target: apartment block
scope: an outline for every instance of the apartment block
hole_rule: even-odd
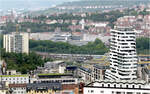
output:
[[[137,74],[136,76],[137,70],[137,62],[136,45],[136,31],[135,31],[130,27],[121,27],[117,26],[114,30],[111,30],[111,34],[110,47],[110,69],[106,71],[105,78],[111,80],[133,80],[137,79]]]
[[[5,34],[3,37],[3,48],[5,48],[6,52],[10,52],[21,53],[29,53],[29,34],[24,32],[14,32],[10,34]]]

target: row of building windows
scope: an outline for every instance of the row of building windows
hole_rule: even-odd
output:
[[[27,78],[15,78],[11,77],[13,78],[2,78],[2,80],[27,80]]]
[[[112,91],[112,94],[148,94],[150,93],[146,93],[136,92],[126,92],[122,91],[124,92],[116,91]],[[100,90],[100,94],[105,94],[105,91],[104,90]],[[94,93],[94,90],[88,90],[88,93]]]

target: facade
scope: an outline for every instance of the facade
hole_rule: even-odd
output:
[[[122,82],[124,81],[115,82],[108,80],[109,81],[105,80],[107,81],[100,81],[91,83],[88,85],[84,87],[84,93],[82,94],[150,94],[150,85],[145,83],[145,82],[132,81],[130,82]]]
[[[10,90],[9,92],[8,87],[7,84],[4,82],[0,82],[0,94],[10,94]]]
[[[89,69],[83,67],[79,67],[81,68],[78,68],[78,75],[82,78],[80,78],[82,82],[83,82],[87,83],[92,81],[93,79],[92,71],[93,70]]]
[[[138,69],[138,78],[139,80],[143,80],[147,82],[148,84],[150,81],[150,68],[149,70],[148,66],[143,67],[145,66],[139,66]]]
[[[111,44],[110,49],[110,70],[107,70],[105,74],[106,79],[113,80],[132,80],[137,79],[136,72],[137,74],[137,63],[136,46],[136,38],[135,33],[136,33],[132,28],[128,27],[129,28],[125,27],[116,27],[115,30],[111,30],[111,39],[110,46]]]
[[[46,91],[42,91],[32,90],[30,91],[29,91],[25,94],[62,94],[60,92],[56,92],[51,90]]]
[[[38,74],[45,73],[43,74],[52,73],[62,73],[62,75],[65,71],[65,65],[64,61],[55,61],[53,62],[46,62],[44,65],[44,67],[37,67],[37,68],[34,72],[34,74]]]
[[[61,83],[30,83],[32,84],[27,84],[27,94],[55,94],[56,91],[59,91],[60,92],[62,88]]]
[[[27,75],[0,75],[0,81],[4,82],[8,82],[10,84],[24,84],[29,83],[29,76]]]
[[[12,94],[26,94],[26,84],[9,84],[9,88],[12,92]]]
[[[105,76],[105,72],[108,68],[109,70],[109,66],[104,65],[100,65],[96,64],[97,65],[93,65],[93,74],[94,80],[104,80]]]
[[[27,84],[27,94],[80,94],[78,93],[79,89],[78,84],[63,84],[59,82],[35,82],[37,83],[33,83]]]
[[[33,82],[44,83],[60,82],[62,84],[77,84],[78,83],[78,79],[76,78],[71,74],[62,74],[56,73],[53,73],[49,74],[39,74],[37,78],[38,79]]]
[[[29,53],[29,34],[24,32],[23,33],[17,32],[10,34],[5,34],[3,37],[3,48],[5,48],[6,52],[10,52],[23,53]]]
[[[79,94],[79,88],[78,84],[63,84],[62,87],[61,94]]]

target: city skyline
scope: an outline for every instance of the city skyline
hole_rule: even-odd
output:
[[[42,7],[48,8],[52,4],[65,2],[62,0],[44,0],[46,1],[38,0],[15,0],[10,2],[10,0],[0,0],[0,7],[9,8],[12,10],[0,11],[0,94],[150,94],[150,22],[150,7],[149,0],[138,1],[138,0],[121,0],[82,0],[78,2],[68,2],[57,6],[54,6],[48,9],[42,9]],[[41,11],[28,11],[30,8],[34,10],[38,7]],[[18,7],[20,9],[15,9],[14,7]]]

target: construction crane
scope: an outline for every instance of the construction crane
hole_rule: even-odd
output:
[[[16,24],[16,33],[19,33],[19,24]]]

